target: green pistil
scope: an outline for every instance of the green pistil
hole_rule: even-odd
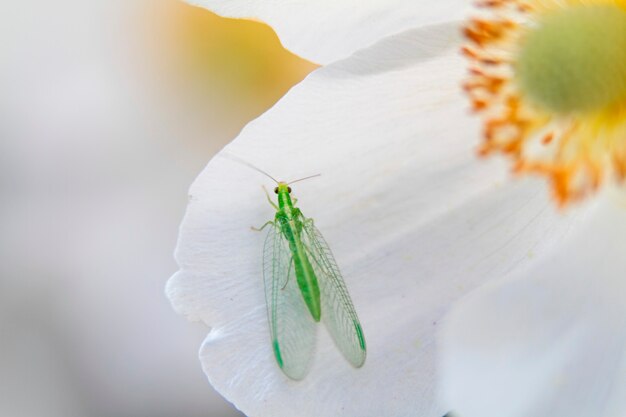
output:
[[[536,104],[560,114],[568,114],[605,109],[621,102],[626,103],[626,10],[615,5],[614,4],[575,6],[547,15],[538,22],[538,26],[530,31],[523,43],[516,67],[518,81],[524,93]]]

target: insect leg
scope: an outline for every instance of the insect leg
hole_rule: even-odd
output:
[[[265,186],[262,186],[262,188],[266,195],[268,202],[277,210],[279,210],[279,208],[272,200]]]
[[[251,226],[251,229],[254,231],[258,231],[258,232],[262,231],[265,227],[271,224],[271,225],[275,225],[275,224],[272,220],[268,221],[259,228],[257,228],[253,226]]]
[[[303,216],[301,211],[299,208],[295,207],[294,206],[293,215],[296,220],[296,228],[299,234],[300,233],[301,233],[304,226],[305,226],[306,222],[307,219]]]
[[[282,286],[281,290],[284,290],[286,287],[289,281],[291,273],[292,268],[294,263],[293,260],[293,255],[290,260],[289,267],[287,274],[287,278],[284,285]]]

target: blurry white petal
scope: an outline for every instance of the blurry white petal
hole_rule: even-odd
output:
[[[617,203],[614,196],[606,196],[573,233],[564,246],[512,279],[473,294],[446,319],[443,341],[443,385],[448,401],[462,417],[548,417],[557,416],[580,417],[614,417],[626,415],[626,208],[623,201]]]
[[[342,62],[319,69],[290,91],[276,106],[244,129],[241,135],[212,160],[191,189],[190,203],[181,230],[177,258],[181,270],[170,280],[167,292],[175,308],[192,319],[205,321],[212,329],[200,352],[204,369],[213,385],[247,415],[279,417],[404,416],[441,417],[447,410],[435,403],[435,332],[450,303],[491,277],[497,277],[524,264],[534,254],[548,249],[561,237],[569,221],[554,212],[540,183],[522,182],[508,183],[506,171],[497,160],[478,161],[474,155],[475,120],[467,115],[457,83],[463,67],[458,56],[457,28],[452,25],[410,31],[386,40]],[[263,234],[250,231],[275,215],[260,187],[274,188],[274,184],[259,173],[227,157],[233,154],[285,181],[321,172],[322,176],[292,186],[304,215],[314,219],[335,253],[363,325],[368,347],[368,358],[362,369],[354,369],[344,360],[322,328],[312,370],[303,381],[292,382],[283,375],[273,359],[266,316],[262,274]]]
[[[348,56],[356,50],[369,46],[380,39],[409,29],[431,24],[448,22],[463,19],[468,2],[460,0],[372,0],[368,1],[356,0],[188,0],[188,2],[204,7],[223,16],[242,18],[256,18],[269,24],[277,33],[286,48],[307,59],[322,64],[328,63]]]

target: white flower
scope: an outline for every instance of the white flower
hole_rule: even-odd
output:
[[[463,0],[430,1],[426,0],[369,0],[365,2],[353,1],[319,0],[192,0],[188,2],[205,7],[223,16],[258,19],[267,23],[276,31],[285,47],[298,55],[317,63],[326,64],[351,55],[356,50],[369,46],[381,38],[424,25],[440,23],[461,19],[466,11],[467,2]]]
[[[623,275],[626,268],[626,212],[623,197],[608,195],[599,201],[584,223],[575,228],[566,242],[556,251],[530,267],[522,270],[506,281],[486,286],[464,300],[447,321],[442,344],[445,348],[443,372],[447,399],[461,416],[496,417],[549,416],[604,417],[623,416],[626,411],[626,282]]]
[[[611,410],[622,412],[615,391],[624,388],[613,383],[626,366],[619,367],[626,335],[619,313],[623,306],[618,278],[619,251],[605,251],[607,242],[619,248],[620,228],[609,225],[621,221],[621,208],[599,199],[589,215],[578,207],[559,211],[540,180],[525,178],[510,182],[506,166],[500,159],[479,160],[474,156],[480,137],[480,119],[471,116],[459,86],[467,65],[458,52],[462,44],[456,23],[449,23],[463,7],[455,2],[378,1],[373,2],[231,1],[208,0],[201,3],[226,15],[263,18],[275,27],[284,44],[304,56],[328,64],[315,71],[265,114],[249,124],[232,143],[213,159],[193,185],[176,255],[181,270],[168,283],[167,293],[177,311],[212,327],[200,353],[203,367],[213,386],[250,417],[413,416],[438,417],[453,409],[465,416],[548,416],[553,410],[583,417],[605,405],[601,398],[615,398]],[[284,181],[321,172],[322,178],[299,183],[293,187],[304,215],[314,219],[335,253],[361,320],[368,346],[368,358],[362,369],[353,369],[340,355],[325,331],[320,331],[313,367],[302,382],[287,380],[273,360],[262,279],[263,235],[249,229],[274,217],[260,186],[274,187],[268,179],[236,160],[243,160]],[[451,318],[443,342],[443,363],[439,366],[436,336],[454,302],[484,284]],[[594,397],[573,395],[599,379],[604,378]],[[531,296],[543,290],[543,297],[531,299],[543,315],[524,311]],[[586,303],[601,302],[602,308],[590,315],[592,308],[574,309],[583,298]],[[597,352],[604,361],[596,370],[588,352]],[[492,282],[511,276],[511,284],[494,287]],[[513,365],[506,359],[510,351],[518,355]],[[611,349],[604,350],[597,340],[606,340]],[[606,318],[607,328],[593,326]],[[589,285],[595,296],[585,299]],[[613,379],[599,371],[614,371]],[[484,2],[494,6],[507,0]],[[517,325],[527,332],[514,333]],[[584,252],[588,241],[594,249]],[[544,283],[543,276],[557,278]],[[597,258],[607,252],[606,262]]]
[[[462,417],[529,416],[609,417],[626,415],[626,224],[623,191],[602,191],[588,216],[556,250],[539,258],[533,265],[516,271],[508,280],[485,286],[464,301],[448,319],[441,343],[444,397]],[[562,206],[596,193],[605,182],[623,183],[626,176],[626,3],[622,0],[529,0],[499,0],[482,2],[487,12],[470,22],[464,30],[469,42],[463,49],[471,62],[471,76],[466,85],[476,109],[483,113],[484,152],[500,151],[511,156],[519,172],[539,173],[550,179],[555,201]]]

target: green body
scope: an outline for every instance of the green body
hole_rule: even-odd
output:
[[[304,219],[299,208],[294,207],[290,194],[290,188],[285,184],[279,184],[278,188],[278,197],[279,209],[276,214],[275,219],[275,224],[279,227],[282,234],[288,242],[297,281],[299,287],[308,309],[316,322],[320,321],[321,314],[320,291],[317,278],[315,272],[307,254],[301,236],[304,226]]]
[[[267,309],[274,355],[279,366],[288,377],[299,381],[306,375],[315,349],[317,324],[322,320],[341,353],[355,367],[362,367],[366,357],[366,345],[361,326],[345,284],[331,250],[311,219],[305,218],[299,208],[295,206],[297,200],[291,198],[291,190],[287,183],[280,182],[275,190],[278,197],[278,206],[268,199],[276,211],[274,221],[267,222],[264,227],[271,225],[265,241],[263,267]]]

